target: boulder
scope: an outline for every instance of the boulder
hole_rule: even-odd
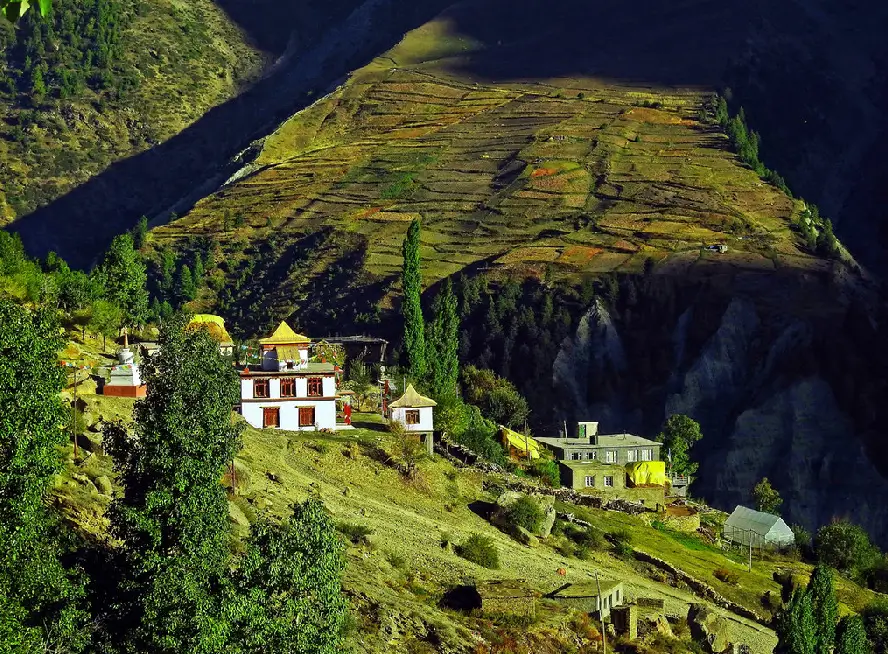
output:
[[[555,523],[556,517],[556,512],[553,504],[544,507],[545,515],[537,535],[542,538],[548,538],[550,535]]]
[[[731,645],[728,634],[728,624],[726,620],[702,604],[691,604],[688,613],[688,623],[693,634],[700,640],[704,642],[709,652],[713,654],[720,654],[728,650]]]
[[[501,508],[508,508],[524,495],[519,492],[506,490],[497,498],[496,505]]]
[[[654,623],[654,629],[660,634],[668,638],[675,638],[670,624],[664,615],[658,615]]]
[[[77,435],[77,443],[80,449],[95,454],[104,455],[104,448],[101,434],[86,432]]]
[[[108,476],[103,475],[95,478],[94,483],[99,493],[106,496],[111,496],[113,492],[112,484]]]

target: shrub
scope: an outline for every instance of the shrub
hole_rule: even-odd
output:
[[[480,566],[491,569],[497,569],[500,567],[498,555],[494,542],[490,537],[479,534],[473,534],[463,543],[456,547],[456,553],[461,557]]]
[[[537,532],[541,526],[545,516],[544,512],[537,501],[528,496],[523,496],[505,509],[505,516],[509,522],[515,525],[523,528],[532,533]]]
[[[365,545],[369,544],[368,536],[374,532],[369,526],[343,522],[336,524],[336,528],[350,543],[357,545]]]
[[[617,555],[623,558],[630,558],[635,554],[631,545],[632,536],[627,530],[620,529],[609,533],[608,538],[613,544],[615,552]]]
[[[605,548],[606,542],[603,532],[597,528],[592,526],[587,528],[583,528],[571,525],[569,529],[565,529],[565,534],[575,542],[578,546],[592,550],[601,550]]]
[[[713,575],[722,582],[733,585],[737,585],[739,582],[739,576],[737,573],[725,568],[719,568],[713,571]]]
[[[871,543],[868,535],[861,527],[846,520],[839,520],[823,527],[818,531],[815,540],[815,551],[818,561],[836,569],[845,574],[855,576],[871,566],[879,554]]]
[[[867,634],[875,652],[888,652],[888,600],[880,598],[875,600],[865,607],[861,613]]]
[[[540,478],[546,486],[555,487],[560,487],[560,474],[558,464],[553,460],[544,460],[540,459],[535,462],[528,471],[534,476]]]

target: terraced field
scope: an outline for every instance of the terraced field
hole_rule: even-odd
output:
[[[709,92],[705,87],[662,86],[581,76],[498,81],[465,72],[474,57],[490,60],[490,46],[460,31],[446,15],[408,34],[394,49],[354,73],[344,85],[283,124],[264,141],[261,154],[241,177],[198,203],[187,215],[154,231],[156,245],[201,234],[213,234],[233,262],[242,256],[246,244],[269,240],[292,243],[323,230],[346,235],[361,251],[362,283],[394,279],[401,264],[400,246],[409,221],[423,219],[423,253],[427,284],[472,265],[523,275],[574,277],[583,273],[640,272],[650,258],[659,271],[687,274],[796,268],[821,269],[825,263],[803,251],[789,223],[802,206],[743,166],[729,149],[727,138],[707,121],[701,111]],[[292,251],[280,247],[263,253],[262,267],[274,266],[276,257],[293,257]],[[725,243],[729,250],[721,255],[706,248]]]

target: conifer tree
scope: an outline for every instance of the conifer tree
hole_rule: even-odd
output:
[[[196,284],[190,268],[187,264],[183,264],[179,271],[177,286],[177,294],[180,302],[184,303],[194,299],[196,295]]]
[[[123,310],[123,326],[134,326],[140,324],[147,317],[148,307],[147,278],[145,265],[139,254],[134,248],[132,236],[127,233],[114,238],[97,272],[99,281],[104,285],[106,298]]]
[[[871,645],[868,639],[863,619],[858,615],[844,617],[839,623],[837,632],[838,636],[836,642],[836,647],[833,654],[869,654],[872,650]]]
[[[817,565],[814,569],[807,590],[811,598],[816,629],[816,652],[829,652],[834,645],[838,618],[838,607],[833,582],[833,577],[831,569],[824,565]]]
[[[58,324],[50,311],[31,312],[0,298],[0,461],[0,652],[60,651],[78,652],[86,645],[85,615],[82,609],[84,590],[82,581],[59,561],[63,553],[55,526],[47,508],[46,496],[53,478],[62,465],[56,448],[65,441],[66,434],[60,427],[66,420],[59,396],[64,385],[65,373],[55,361],[62,344]]]
[[[783,654],[821,654],[816,650],[817,632],[810,594],[803,590],[794,591],[789,603],[778,620],[777,633],[779,641],[777,651]]]
[[[426,352],[428,359],[429,379],[432,392],[441,397],[455,394],[459,376],[460,326],[457,298],[454,294],[451,279],[445,279],[433,305],[434,319],[427,332]]]
[[[420,250],[420,220],[415,218],[409,226],[402,250],[404,260],[402,277],[403,295],[402,314],[404,322],[404,352],[409,376],[416,381],[423,379],[427,368],[425,349],[424,326],[421,303],[422,284]]]

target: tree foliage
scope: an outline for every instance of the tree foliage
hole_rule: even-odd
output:
[[[491,370],[482,369],[472,366],[468,366],[463,370],[462,379],[463,394],[468,402],[479,407],[484,416],[496,423],[511,427],[518,427],[523,425],[529,413],[529,407],[524,397],[520,395],[515,387],[510,381],[499,376]]]
[[[64,372],[55,362],[61,343],[58,325],[51,313],[44,310],[31,312],[0,298],[0,470],[0,652],[52,651],[77,652],[85,646],[88,633],[85,628],[84,586],[80,577],[61,563],[63,552],[55,524],[47,509],[46,494],[61,465],[57,449],[67,438],[62,426],[65,420],[59,394],[64,385]]]
[[[433,304],[433,320],[426,331],[426,355],[428,371],[428,383],[430,391],[435,398],[442,398],[456,393],[459,376],[459,348],[460,322],[457,301],[450,278],[446,278]]]
[[[139,253],[135,250],[131,234],[123,234],[114,238],[102,262],[96,271],[97,276],[104,287],[106,298],[122,309],[123,326],[135,326],[140,324],[147,318],[148,308],[148,300],[146,267]]]
[[[219,354],[218,346],[204,330],[186,332],[183,318],[162,326],[159,350],[142,363],[141,373],[148,386],[148,396],[134,408],[135,438],[131,438],[122,424],[114,425],[105,432],[125,494],[113,502],[109,510],[112,534],[122,542],[119,573],[121,577],[116,614],[122,644],[140,651],[221,651],[224,640],[219,632],[214,591],[227,572],[228,505],[220,480],[224,466],[231,461],[239,445],[239,429],[231,422],[230,411],[239,396],[236,372]]]
[[[820,654],[816,648],[817,636],[813,605],[810,594],[803,590],[795,590],[787,606],[779,617],[776,631],[779,639],[777,651],[781,654]]]
[[[838,619],[838,605],[834,588],[832,571],[828,566],[818,565],[814,569],[807,588],[807,593],[811,596],[816,634],[816,652],[830,652],[835,642],[836,630]]]
[[[766,477],[757,483],[753,489],[753,496],[757,510],[768,513],[779,515],[779,509],[783,502],[777,490],[773,488],[768,478]]]
[[[871,542],[865,530],[847,520],[839,520],[819,528],[815,538],[815,553],[819,561],[823,564],[834,568],[845,574],[855,576],[870,566],[877,557],[877,552]]]
[[[415,218],[410,224],[402,247],[403,261],[402,281],[403,291],[402,313],[404,324],[404,352],[407,371],[412,380],[418,382],[424,378],[427,367],[425,348],[424,326],[421,302],[422,284],[420,250],[420,220]]]
[[[850,615],[843,618],[838,624],[835,654],[869,654],[872,650],[870,643],[868,639],[863,619],[857,615]]]
[[[230,612],[235,615],[232,640],[240,646],[238,651],[261,653],[335,654],[340,651],[341,629],[346,612],[346,605],[341,590],[341,578],[344,568],[341,543],[336,534],[335,526],[319,501],[311,498],[295,507],[292,517],[281,525],[264,520],[252,526],[250,536],[245,545],[245,552],[233,574],[233,592],[228,599]]]
[[[691,460],[690,451],[694,444],[702,438],[699,424],[688,416],[680,414],[674,414],[669,417],[657,439],[663,443],[663,447],[671,458],[671,473],[679,475],[694,475],[698,469],[698,463]]]

